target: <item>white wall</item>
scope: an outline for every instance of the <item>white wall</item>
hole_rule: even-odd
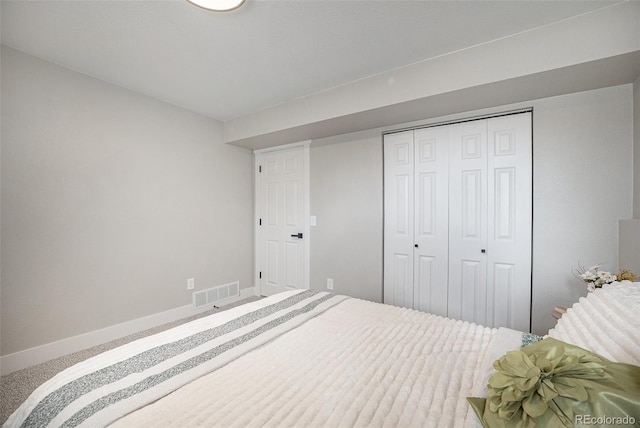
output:
[[[600,263],[613,270],[617,270],[617,226],[619,218],[630,218],[632,210],[632,151],[633,147],[632,108],[632,85],[619,86],[505,106],[392,127],[382,128],[313,141],[311,152],[311,199],[312,215],[317,215],[318,226],[312,230],[312,287],[323,289],[327,276],[335,279],[335,292],[378,301],[382,299],[382,142],[381,133],[386,129],[395,129],[529,106],[534,107],[534,221],[533,244],[533,332],[541,334],[553,326],[551,311],[554,305],[572,305],[586,290],[573,276],[572,270],[579,263],[590,265]]]
[[[213,120],[66,69],[2,46],[2,139],[1,334],[3,355],[189,304],[192,296],[186,289],[186,278],[195,277],[197,290],[239,280],[242,288],[252,286],[252,153],[222,143],[222,125]]]

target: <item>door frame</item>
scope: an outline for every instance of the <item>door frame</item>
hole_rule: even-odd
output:
[[[302,148],[303,152],[304,171],[303,184],[304,199],[303,206],[303,232],[305,237],[303,241],[305,254],[303,264],[304,289],[310,289],[310,181],[310,148],[311,140],[308,140],[299,142],[254,150],[254,258],[254,289],[256,295],[262,295],[261,290],[261,283],[259,275],[262,255],[260,245],[261,231],[259,222],[262,217],[261,194],[261,175],[259,171],[260,163],[262,160],[262,154],[280,151],[297,150]]]

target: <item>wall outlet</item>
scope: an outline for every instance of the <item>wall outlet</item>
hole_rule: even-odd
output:
[[[333,290],[334,286],[334,280],[330,278],[327,278],[327,289],[329,290]]]
[[[191,278],[187,279],[187,290],[193,290],[195,287],[195,278]]]

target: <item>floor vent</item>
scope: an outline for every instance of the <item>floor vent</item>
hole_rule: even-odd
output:
[[[214,304],[232,297],[239,297],[239,282],[237,281],[231,283],[211,288],[193,293],[193,304],[195,308],[201,308],[205,306]]]

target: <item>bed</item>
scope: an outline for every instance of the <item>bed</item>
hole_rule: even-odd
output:
[[[249,427],[418,426],[469,427],[482,426],[466,397],[486,397],[488,380],[495,371],[492,363],[506,353],[539,339],[529,334],[503,328],[494,329],[411,310],[327,293],[306,290],[282,293],[200,319],[117,348],[70,367],[39,387],[7,420],[5,427],[40,426],[186,427],[191,426]],[[612,361],[640,365],[640,283],[613,284],[591,294],[569,309],[549,336],[598,353]]]

